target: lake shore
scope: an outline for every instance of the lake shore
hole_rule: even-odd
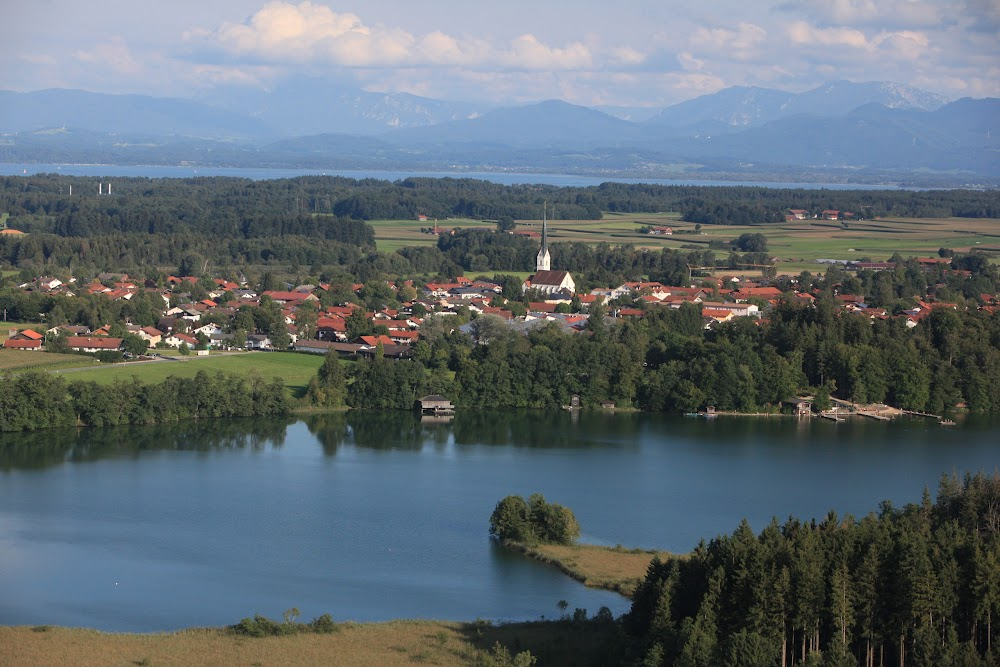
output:
[[[658,557],[662,560],[677,556],[665,551],[630,549],[620,546],[611,547],[585,544],[562,545],[552,544],[531,545],[507,541],[504,546],[523,554],[531,559],[554,566],[568,576],[590,587],[609,590],[630,598],[644,577],[653,558]]]

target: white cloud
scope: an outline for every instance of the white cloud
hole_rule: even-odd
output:
[[[506,44],[494,45],[485,40],[451,35],[438,30],[422,35],[416,35],[403,29],[378,24],[369,26],[357,14],[336,12],[326,6],[307,1],[294,4],[280,0],[268,3],[243,23],[226,23],[216,30],[195,29],[185,33],[186,40],[219,49],[234,56],[268,62],[292,64],[315,63],[357,68],[395,66],[416,67],[431,66],[522,69],[529,70],[550,69],[557,70],[587,68],[593,66],[593,55],[588,47],[577,41],[562,47],[546,44],[533,35],[525,33]],[[640,62],[641,54],[632,50],[617,50],[610,57]]]
[[[110,69],[120,74],[127,75],[135,75],[140,73],[143,69],[141,64],[133,55],[130,49],[122,37],[116,36],[105,42],[100,43],[88,50],[79,50],[74,53],[74,57],[80,62],[95,65],[106,71]]]
[[[761,55],[768,38],[766,29],[752,23],[742,22],[734,29],[719,27],[710,28],[706,27],[699,27],[693,34],[690,40],[690,47],[692,51],[703,53],[711,53],[723,56],[727,55],[737,60],[751,60]]]
[[[17,59],[31,65],[38,65],[49,66],[56,65],[57,61],[53,56],[46,54],[38,54],[26,53],[17,55]]]
[[[804,21],[796,21],[789,25],[787,30],[789,39],[796,45],[809,45],[827,47],[843,46],[866,50],[869,48],[869,42],[864,33],[859,30],[846,28],[820,28],[814,27]]]
[[[785,10],[802,14],[825,26],[864,26],[885,27],[890,25],[897,27],[923,27],[936,26],[947,20],[954,18],[960,9],[955,3],[947,0],[792,0],[780,6]],[[984,0],[990,2],[996,0]]]
[[[551,47],[544,44],[531,34],[526,34],[512,40],[509,46],[500,56],[501,62],[508,67],[535,70],[583,69],[592,66],[591,52],[580,42],[573,43],[564,48]]]
[[[612,58],[619,63],[625,65],[638,65],[644,63],[647,56],[639,51],[630,47],[629,46],[612,48],[610,51]]]

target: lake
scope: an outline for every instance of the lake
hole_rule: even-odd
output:
[[[218,420],[166,426],[68,430],[0,436],[0,624],[54,624],[120,631],[151,631],[233,623],[256,612],[275,617],[295,605],[306,619],[329,611],[337,620],[371,621],[404,618],[515,620],[557,616],[560,599],[593,612],[606,605],[617,615],[628,610],[628,601],[612,593],[587,589],[551,568],[503,551],[488,539],[488,519],[496,502],[505,495],[540,493],[575,510],[586,542],[689,551],[701,539],[732,531],[745,516],[758,531],[774,516],[823,517],[830,509],[861,516],[886,499],[898,505],[918,501],[925,485],[933,491],[942,472],[995,471],[1000,421],[975,417],[949,429],[929,420],[831,422],[788,418],[688,418],[649,414],[518,412],[462,412],[449,424],[426,424],[408,413],[358,413],[279,420]]]
[[[33,175],[43,173],[56,173],[70,176],[111,177],[182,178],[221,176],[265,180],[293,178],[299,176],[339,176],[356,179],[376,179],[394,181],[413,177],[446,178],[471,178],[505,185],[520,184],[540,184],[564,187],[586,187],[608,182],[695,186],[753,186],[757,187],[850,190],[923,190],[927,188],[904,188],[894,185],[882,185],[827,183],[748,182],[642,178],[617,178],[562,174],[500,172],[445,172],[381,171],[254,168],[134,165],[0,163],[0,176]]]

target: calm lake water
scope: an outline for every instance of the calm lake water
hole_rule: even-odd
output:
[[[153,428],[92,429],[0,436],[0,624],[55,624],[123,631],[150,631],[232,623],[256,612],[275,617],[295,605],[306,619],[328,611],[337,619],[367,621],[397,618],[528,619],[558,615],[557,601],[594,611],[606,604],[616,615],[628,610],[627,600],[607,592],[589,590],[550,568],[505,552],[488,540],[488,518],[496,502],[506,494],[538,492],[573,509],[583,527],[583,541],[688,551],[701,539],[732,531],[745,516],[758,531],[774,516],[823,517],[830,509],[862,516],[886,499],[898,505],[918,501],[925,485],[934,490],[941,473],[997,469],[1000,421],[971,419],[951,429],[920,419],[892,423],[722,417],[712,420],[640,414],[462,413],[450,424],[423,424],[409,413],[315,415],[302,420],[214,421]]]
[[[211,167],[140,165],[96,165],[13,163],[0,163],[0,176],[32,175],[42,173],[56,173],[73,176],[112,177],[183,178],[214,176],[224,176],[260,180],[283,179],[299,176],[340,176],[357,179],[369,178],[393,181],[414,177],[445,178],[472,178],[505,185],[520,184],[540,184],[567,187],[588,187],[607,182],[710,186],[756,186],[760,187],[847,190],[921,190],[926,188],[903,188],[893,185],[878,185],[826,183],[741,182],[643,178],[635,179],[559,174],[498,172],[446,172],[382,171]]]

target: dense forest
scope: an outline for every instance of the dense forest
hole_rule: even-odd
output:
[[[633,664],[645,667],[784,666],[846,667],[896,665],[900,667],[972,667],[998,664],[1000,657],[1000,625],[992,622],[1000,613],[1000,476],[965,476],[964,480],[943,476],[935,503],[926,491],[922,502],[897,509],[887,502],[863,519],[829,513],[822,521],[774,520],[757,536],[744,521],[735,532],[698,545],[690,555],[652,563],[625,620],[625,629],[637,642]]]
[[[552,206],[553,215],[561,219],[600,219],[602,211],[627,212],[676,211],[693,221],[759,224],[781,221],[789,208],[803,209],[815,214],[827,209],[851,211],[857,216],[956,217],[1000,217],[1000,196],[997,192],[962,190],[927,191],[787,189],[746,186],[697,186],[609,183],[585,187],[562,187],[543,185],[502,185],[482,180],[447,178],[409,178],[399,181],[319,176],[264,181],[219,177],[176,179],[123,178],[113,180],[114,194],[98,196],[99,178],[46,175],[0,178],[0,209],[12,215],[11,226],[26,231],[52,231],[58,234],[84,236],[99,233],[139,231],[166,234],[187,231],[248,239],[263,235],[310,235],[361,245],[367,241],[365,227],[350,226],[351,220],[414,219],[421,214],[440,219],[459,217],[494,220],[507,216],[516,219],[538,219],[544,201]],[[331,224],[329,216],[333,216],[345,225]],[[70,184],[76,188],[73,198],[68,195]]]
[[[554,217],[565,219],[599,219],[603,212],[680,212],[686,220],[707,224],[764,224],[783,220],[788,208],[800,208],[815,214],[829,208],[853,211],[856,216],[925,216],[1000,217],[1000,193],[972,191],[814,190],[753,187],[701,187],[612,183],[577,188],[536,185],[503,185],[471,179],[410,178],[400,181],[315,176],[263,181],[218,177],[176,179],[114,178],[112,194],[107,194],[108,183],[96,178],[49,175],[0,178],[0,214],[8,213],[7,227],[31,233],[27,237],[0,237],[0,262],[32,271],[63,269],[85,274],[116,270],[142,276],[158,267],[201,266],[224,272],[276,264],[317,274],[335,269],[361,277],[447,274],[462,270],[530,270],[534,264],[531,239],[502,237],[475,230],[441,238],[439,252],[426,248],[375,254],[373,229],[365,220],[433,218],[538,219],[545,201]],[[656,267],[656,256],[637,257],[631,249],[592,249],[581,243],[558,248],[561,267],[575,272],[596,270],[595,277],[633,273],[676,275],[676,267]]]
[[[132,424],[153,424],[192,419],[285,415],[289,408],[283,382],[279,379],[267,382],[258,376],[212,375],[201,371],[193,378],[170,377],[158,384],[143,384],[135,379],[128,381],[119,380],[109,385],[100,385],[92,381],[75,381],[67,383],[62,376],[38,371],[29,371],[3,378],[0,384],[0,431],[28,431],[47,428],[78,426],[108,426]]]

